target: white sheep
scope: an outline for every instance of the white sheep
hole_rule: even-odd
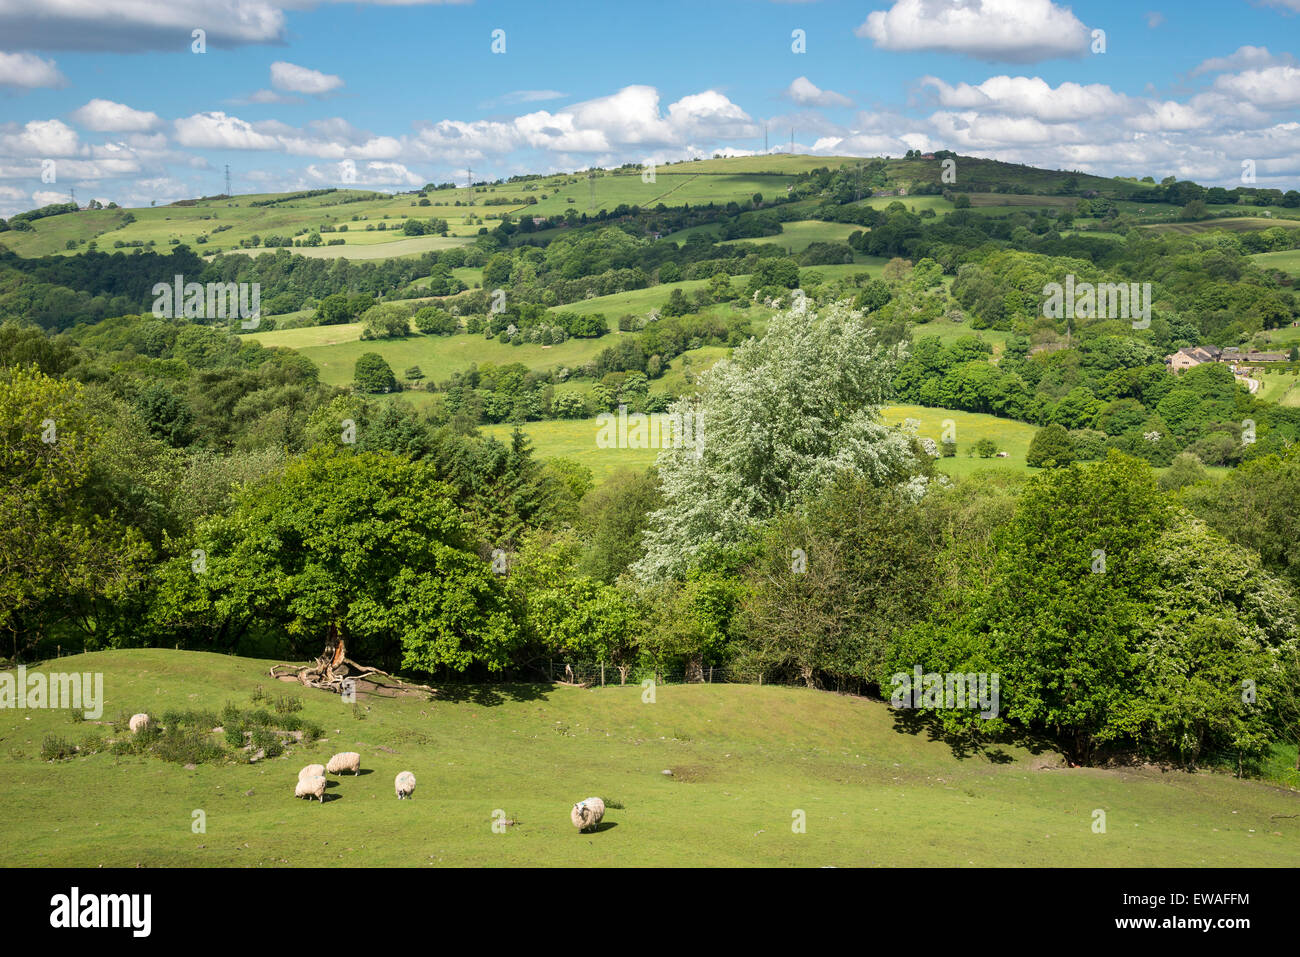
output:
[[[314,764],[304,767],[299,773],[298,778],[300,781],[306,778],[319,776],[323,777],[326,772],[325,766],[321,764]]]
[[[149,727],[152,723],[148,714],[144,713],[137,713],[130,718],[129,725],[130,731],[134,734]]]
[[[416,780],[414,775],[408,771],[403,771],[398,774],[395,779],[395,789],[398,800],[410,797],[414,790],[416,785]]]
[[[322,804],[326,786],[326,777],[318,775],[299,779],[296,785],[294,797],[309,799],[315,796]]]
[[[333,755],[325,767],[329,774],[341,774],[345,771],[352,771],[354,776],[359,774],[360,764],[360,755],[355,752],[344,752]]]
[[[574,805],[571,812],[571,821],[581,832],[600,823],[605,813],[605,803],[600,797],[591,797]]]

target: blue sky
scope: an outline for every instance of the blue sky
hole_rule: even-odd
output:
[[[227,162],[238,193],[354,184],[392,191],[473,174],[477,178],[762,150],[765,124],[770,148],[800,152],[872,156],[943,147],[969,154],[1109,175],[1170,175],[1230,186],[1241,182],[1242,162],[1253,160],[1258,184],[1294,189],[1300,181],[1300,0],[1062,4],[1044,0],[877,0],[868,3],[749,0],[656,0],[654,4],[485,0],[463,3],[302,0],[65,0],[39,5],[26,0],[0,0],[0,215],[76,195],[136,206],[221,191]],[[206,52],[192,53],[192,30],[205,30]],[[504,53],[492,52],[495,30],[504,31]],[[1096,30],[1104,31],[1105,52],[1094,52]]]

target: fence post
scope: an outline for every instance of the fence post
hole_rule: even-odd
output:
[[[601,687],[603,688],[605,685],[605,666],[603,660],[600,665],[601,669]]]
[[[761,671],[760,670],[758,677],[758,683],[760,687],[762,684],[762,680],[763,676]]]
[[[713,667],[711,664],[709,671],[709,680],[708,678],[709,683],[712,683],[713,671]]]
[[[553,660],[549,660],[548,663],[550,675],[550,679],[553,683],[554,679],[554,664]]]

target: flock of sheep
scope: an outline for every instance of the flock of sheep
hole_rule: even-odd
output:
[[[332,756],[326,765],[312,764],[305,767],[299,772],[294,797],[307,799],[316,798],[322,805],[326,788],[326,774],[341,775],[349,770],[356,777],[360,772],[360,754],[356,752],[342,752]],[[580,833],[600,824],[605,813],[605,803],[600,797],[591,797],[573,805],[570,816],[572,822]],[[395,792],[399,800],[411,797],[416,785],[415,775],[408,771],[402,771],[395,778]],[[151,724],[149,715],[142,713],[131,716],[129,724],[131,732],[136,733]]]
[[[360,755],[356,752],[342,752],[331,757],[326,765],[314,764],[304,767],[299,773],[294,797],[309,799],[314,798],[323,803],[326,786],[326,773],[340,775],[349,771],[356,776],[360,771]],[[605,811],[605,803],[600,797],[591,797],[574,805],[571,811],[571,821],[581,832],[595,827],[602,821]],[[408,771],[402,771],[395,778],[395,792],[399,800],[411,797],[416,785],[415,775]]]

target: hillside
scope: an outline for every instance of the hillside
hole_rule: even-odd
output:
[[[333,695],[269,681],[266,661],[195,652],[135,650],[81,655],[48,662],[45,670],[103,672],[107,723],[121,711],[220,710],[227,701],[246,708],[255,689],[300,695],[303,715],[325,726],[325,740],[255,764],[201,764],[192,770],[151,756],[99,753],[51,762],[38,756],[48,734],[83,742],[107,727],[71,721],[67,711],[2,712],[0,863],[6,866],[572,866],[576,865],[981,866],[1293,866],[1300,829],[1300,792],[1219,774],[1167,772],[1152,768],[1067,770],[1053,752],[1013,743],[961,754],[920,730],[903,730],[884,703],[797,688],[722,684],[659,686],[654,703],[643,703],[641,686],[582,689],[545,685],[448,686],[433,700],[360,696],[356,713]],[[324,804],[293,799],[297,769],[343,749],[361,752],[363,775],[332,780]],[[599,833],[578,836],[567,819],[570,804],[593,793],[612,804]],[[419,783],[412,801],[396,801],[391,783],[398,770],[413,770]],[[497,835],[490,826],[498,809],[517,824]],[[806,834],[791,831],[794,811],[806,812]],[[1107,833],[1092,833],[1097,809],[1106,811]],[[206,833],[190,829],[196,809],[206,814]]]

